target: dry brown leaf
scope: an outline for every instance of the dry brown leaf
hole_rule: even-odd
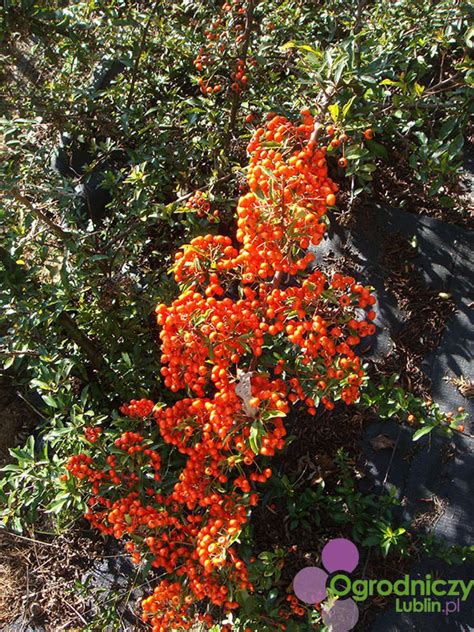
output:
[[[384,434],[380,434],[369,441],[374,450],[379,451],[385,449],[392,449],[395,445],[395,440]]]

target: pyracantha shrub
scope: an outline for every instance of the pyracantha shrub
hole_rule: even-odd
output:
[[[307,249],[320,243],[324,233],[326,208],[334,203],[337,186],[328,176],[324,149],[317,146],[314,120],[309,110],[304,110],[301,124],[295,125],[282,116],[270,116],[265,126],[256,130],[249,145],[248,191],[237,202],[238,227],[235,241],[222,235],[199,236],[177,253],[173,273],[183,292],[169,305],[161,304],[156,309],[162,347],[162,374],[166,387],[173,392],[186,391],[186,397],[169,406],[154,405],[150,400],[133,401],[121,408],[122,414],[136,420],[137,432],[125,432],[110,446],[111,431],[87,432],[91,453],[72,457],[67,468],[89,495],[87,517],[101,532],[125,539],[134,562],[144,558],[168,575],[143,602],[144,618],[155,632],[189,628],[198,620],[211,624],[211,618],[199,602],[206,601],[227,611],[237,608],[239,590],[253,591],[246,564],[239,556],[237,538],[259,500],[259,488],[273,473],[266,460],[284,447],[286,431],[283,421],[292,404],[303,403],[314,416],[321,404],[330,410],[338,398],[348,403],[357,401],[364,374],[355,348],[363,337],[375,333],[372,293],[349,276],[336,274],[329,278],[321,271],[310,268],[315,256]],[[154,417],[154,430],[145,432],[149,418]]]

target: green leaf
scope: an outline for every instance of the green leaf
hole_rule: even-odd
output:
[[[368,151],[365,147],[357,146],[353,146],[348,149],[346,153],[346,158],[349,160],[353,160],[361,158],[368,155]]]
[[[53,513],[58,514],[61,510],[64,505],[68,502],[69,498],[69,494],[61,494],[61,495],[57,497],[54,501],[51,502],[46,511],[46,513]]]
[[[351,108],[351,107],[355,100],[355,96],[354,96],[343,106],[342,111],[342,118],[345,119]]]
[[[270,410],[266,411],[263,411],[261,418],[263,421],[267,421],[273,418],[278,417],[283,418],[287,416],[288,415],[284,412],[279,410]]]
[[[260,430],[260,426],[259,422],[254,422],[251,427],[250,430],[249,443],[252,450],[256,455],[259,454],[261,445]]]
[[[379,85],[383,85],[398,86],[402,85],[401,82],[392,80],[388,78],[384,79],[379,83]]]
[[[42,399],[46,402],[45,403],[54,408],[58,408],[59,407],[57,402],[52,396],[48,395],[42,395]]]
[[[14,472],[18,473],[21,472],[21,468],[17,465],[11,464],[4,466],[0,469],[1,472]]]
[[[4,369],[6,370],[12,366],[14,364],[15,360],[15,356],[12,356],[5,361],[3,365]]]
[[[436,426],[426,426],[417,430],[414,434],[412,438],[413,442],[418,440],[423,436],[431,432],[435,427]]]
[[[416,95],[419,97],[422,95],[425,89],[425,87],[420,84],[416,82],[415,81],[414,87]]]
[[[338,121],[339,113],[339,106],[337,103],[328,106],[328,110],[330,114],[333,121],[336,122]]]
[[[366,145],[371,152],[377,156],[381,157],[386,158],[388,157],[388,153],[385,147],[379,143],[373,140],[367,140]]]
[[[463,134],[460,134],[455,137],[453,141],[449,143],[448,148],[448,152],[450,157],[456,157],[461,152],[463,148],[465,143]]]
[[[381,547],[383,552],[384,557],[386,557],[388,554],[391,544],[391,542],[389,541],[387,541],[383,543]]]
[[[348,59],[346,55],[343,58],[338,61],[334,69],[334,73],[333,80],[335,85],[338,86],[339,83],[343,72],[346,68]]]

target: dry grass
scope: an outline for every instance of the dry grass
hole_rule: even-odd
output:
[[[462,396],[469,399],[474,397],[474,381],[470,379],[467,379],[463,376],[458,377],[453,375],[445,378],[446,380],[458,389]]]
[[[81,630],[99,618],[97,630],[105,629],[100,618],[106,611],[115,613],[116,623],[123,632],[145,630],[144,624],[134,615],[140,611],[139,603],[131,592],[143,585],[143,577],[138,577],[138,571],[125,575],[118,568],[113,575],[114,586],[107,588],[94,582],[87,588],[78,588],[77,581],[82,585],[85,577],[92,578],[92,570],[109,558],[128,557],[116,552],[111,555],[101,537],[91,533],[77,529],[58,536],[16,535],[0,529],[0,630],[8,631],[21,629],[16,625],[21,621],[34,629],[40,627],[47,632],[55,632]],[[147,591],[152,592],[146,580]]]
[[[3,548],[1,538],[0,541],[0,626],[5,625],[23,615],[23,595],[26,589],[25,580],[27,577],[27,572],[22,560],[17,551],[5,551]]]

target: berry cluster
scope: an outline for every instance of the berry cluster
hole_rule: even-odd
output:
[[[231,89],[235,92],[239,93],[246,89],[248,82],[248,77],[246,73],[246,69],[247,61],[243,59],[237,59],[235,71],[231,73],[230,78],[232,82]],[[248,64],[255,66],[257,61],[253,58],[249,58]]]
[[[238,229],[236,237],[243,245],[239,258],[244,263],[248,280],[253,281],[255,275],[264,278],[272,277],[278,271],[293,275],[307,268],[313,257],[310,253],[300,255],[310,244],[319,245],[324,233],[325,223],[321,220],[325,213],[327,206],[336,203],[334,194],[338,189],[337,185],[329,178],[325,159],[326,149],[317,147],[311,136],[314,126],[313,118],[308,110],[303,110],[303,123],[297,126],[282,116],[274,116],[268,120],[266,126],[257,128],[248,147],[251,158],[247,177],[250,192],[240,198],[237,210],[238,216]]]
[[[307,246],[319,244],[325,228],[322,219],[338,188],[327,174],[325,153],[312,138],[313,122],[310,112],[304,109],[302,123],[296,126],[281,116],[273,116],[254,135],[250,143],[249,191],[238,200],[238,251],[229,237],[208,235],[197,237],[177,255],[173,272],[182,292],[170,305],[162,304],[155,309],[160,328],[162,373],[166,387],[173,392],[186,391],[186,396],[168,407],[155,406],[151,400],[134,400],[121,408],[122,413],[135,420],[153,415],[164,455],[174,454],[163,475],[157,446],[137,431],[124,432],[115,442],[113,453],[106,458],[105,435],[94,460],[89,455],[72,456],[67,469],[92,491],[87,518],[104,533],[129,539],[127,547],[136,562],[144,557],[171,575],[143,602],[144,618],[155,632],[192,627],[200,618],[197,603],[205,599],[229,612],[239,605],[232,596],[236,589],[252,591],[246,563],[239,557],[235,541],[259,500],[259,488],[273,473],[266,460],[284,447],[286,433],[284,419],[293,403],[301,402],[315,415],[320,405],[330,409],[338,398],[349,404],[357,400],[364,373],[355,348],[362,338],[374,333],[374,295],[351,277],[337,274],[328,279],[321,271],[308,269],[313,257]]]
[[[339,150],[342,154],[337,161],[338,166],[344,169],[348,166],[348,160],[346,157],[346,147],[357,139],[355,137],[351,139],[346,132],[342,129],[340,125],[330,124],[325,128],[321,125],[318,131],[324,137],[327,144],[325,148],[327,152],[328,150],[333,157]],[[372,128],[367,128],[362,133],[362,138],[366,141],[370,141],[375,137]]]
[[[92,443],[96,442],[100,436],[103,430],[101,426],[97,426],[93,427],[85,427],[84,430],[84,435],[87,440]]]
[[[155,625],[157,631],[166,631],[174,629],[186,630],[198,623],[212,625],[212,618],[208,615],[196,616],[190,612],[190,608],[194,601],[192,593],[184,594],[180,582],[170,582],[164,579],[154,590],[153,594],[143,601],[143,609],[147,616],[153,617],[160,622]],[[164,613],[161,615],[157,615],[158,612]]]
[[[140,400],[131,400],[129,404],[125,404],[120,407],[120,412],[126,416],[130,417],[141,418],[146,417],[152,413],[154,407],[154,403],[150,400],[146,399],[142,399]]]
[[[210,24],[204,34],[207,41],[206,45],[201,47],[193,63],[200,76],[199,83],[201,92],[208,95],[220,93],[225,87],[229,87],[233,92],[239,93],[246,89],[249,80],[248,73],[249,68],[258,65],[255,57],[239,57],[239,50],[245,37],[247,10],[248,0],[233,0],[223,4],[219,14]],[[234,69],[229,73],[229,67]]]
[[[195,238],[181,250],[176,253],[174,271],[175,279],[178,283],[187,284],[189,288],[195,289],[199,287],[207,286],[205,293],[207,297],[215,295],[220,296],[224,293],[220,281],[219,274],[234,267],[233,260],[239,253],[232,245],[232,240],[228,237],[220,235],[203,235]]]
[[[186,200],[185,207],[190,211],[195,212],[198,218],[206,218],[214,222],[219,221],[220,212],[217,209],[212,211],[210,202],[207,197],[202,191],[198,190]]]

